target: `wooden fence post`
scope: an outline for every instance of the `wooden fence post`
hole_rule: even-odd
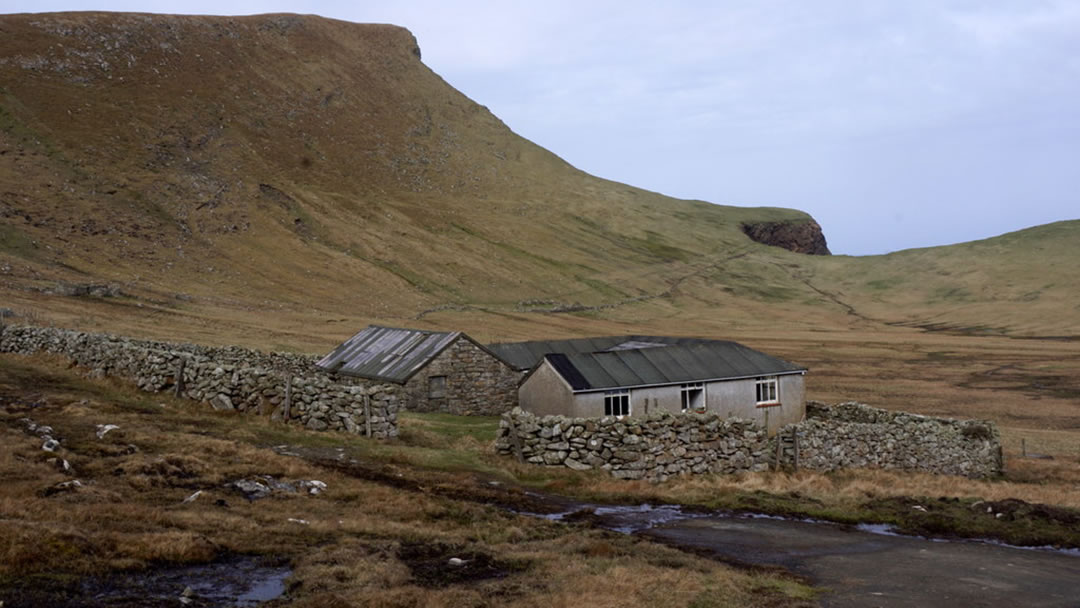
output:
[[[793,466],[795,471],[798,471],[799,467],[799,461],[800,457],[799,448],[799,442],[798,433],[797,429],[793,429]]]
[[[370,397],[365,388],[364,401],[364,407],[366,431],[366,436],[371,439],[372,436],[371,414],[370,407]]]
[[[512,415],[508,418],[509,422],[509,432],[511,444],[514,450],[516,458],[519,463],[524,463],[523,452],[519,436],[518,436],[515,423]]]
[[[177,376],[174,386],[174,395],[177,397],[181,397],[184,389],[184,375],[186,359],[180,356],[178,367]]]
[[[285,394],[283,417],[283,422],[288,423],[290,416],[292,384],[292,376],[290,375],[287,379]]]
[[[776,439],[776,444],[775,465],[774,470],[778,471],[781,469],[783,457],[783,438],[781,434],[777,432]]]

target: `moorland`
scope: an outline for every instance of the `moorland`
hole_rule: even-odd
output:
[[[494,459],[486,447],[494,423],[406,415],[402,441],[388,445],[229,418],[81,375],[56,359],[2,359],[4,426],[0,528],[11,541],[0,559],[0,584],[47,578],[54,589],[76,589],[74,580],[241,554],[275,555],[293,563],[292,599],[314,605],[458,604],[489,596],[494,603],[535,605],[545,597],[588,598],[597,605],[616,605],[627,597],[653,605],[795,605],[812,600],[813,591],[783,573],[740,570],[633,538],[520,517],[493,506],[490,481],[606,500],[657,500],[853,519],[887,516],[866,506],[897,497],[1009,499],[1080,509],[1080,221],[1059,222],[980,241],[872,256],[807,255],[749,240],[743,225],[771,222],[811,226],[804,212],[680,200],[585,174],[523,138],[423,65],[417,41],[403,28],[288,15],[227,18],[93,13],[0,16],[0,303],[8,323],[44,324],[170,340],[323,353],[368,323],[465,331],[483,342],[612,334],[672,334],[733,339],[808,366],[808,398],[830,402],[848,400],[927,414],[991,419],[1002,429],[1008,465],[1004,479],[983,482],[873,471],[829,475],[780,473],[682,480],[659,487],[529,469]],[[481,554],[508,575],[468,584],[422,584],[410,547],[424,545]],[[75,470],[95,483],[78,492],[43,495],[63,478],[17,421],[25,416],[62,429]],[[324,479],[331,488],[323,497],[281,497],[249,502],[220,488],[228,480],[257,474]],[[91,441],[94,425],[110,422],[124,430],[105,443]],[[361,471],[329,466],[339,446],[362,466]],[[302,446],[309,458],[283,456],[274,445]],[[180,502],[200,488],[208,499]]]

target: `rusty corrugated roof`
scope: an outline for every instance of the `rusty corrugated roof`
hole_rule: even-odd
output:
[[[422,330],[373,326],[363,329],[318,362],[316,366],[325,371],[402,384],[462,335],[462,332],[439,332]]]

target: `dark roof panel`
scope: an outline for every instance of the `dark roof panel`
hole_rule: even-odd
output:
[[[325,371],[402,384],[462,335],[460,332],[437,332],[421,330],[370,326],[355,335],[318,362],[316,366]]]
[[[486,346],[499,357],[517,369],[521,370],[530,369],[548,354],[555,353],[568,354],[662,347],[667,345],[696,343],[710,341],[697,338],[678,338],[674,337],[633,335],[631,336],[609,336],[574,339],[491,344]]]
[[[564,354],[551,354],[546,357],[552,366],[570,385],[573,391],[585,390],[592,388],[582,373],[572,365]]]
[[[729,341],[696,340],[662,347],[599,352],[550,354],[545,357],[571,385],[575,391],[613,389],[627,387],[685,383],[803,372],[806,368]]]

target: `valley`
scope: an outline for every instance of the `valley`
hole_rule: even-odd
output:
[[[647,605],[812,605],[821,598],[806,579],[773,569],[742,568],[582,523],[559,524],[516,516],[487,503],[509,500],[491,484],[612,503],[672,503],[849,521],[912,516],[905,500],[1010,501],[1080,510],[1080,219],[1038,226],[980,241],[861,257],[799,253],[751,240],[747,225],[823,246],[829,230],[802,211],[677,199],[589,175],[525,139],[424,65],[418,41],[404,28],[294,15],[215,17],[103,13],[0,15],[0,323],[38,325],[204,344],[323,354],[367,324],[465,331],[482,343],[617,334],[693,336],[735,340],[808,367],[807,397],[940,416],[990,418],[1002,429],[1006,476],[989,482],[880,471],[774,473],[678,480],[659,486],[509,464],[490,453],[494,421],[406,416],[401,442],[380,442],[232,418],[111,381],[93,380],[51,357],[0,356],[1,474],[8,489],[0,499],[0,530],[12,542],[0,561],[0,590],[7,607],[39,601],[24,579],[54,591],[51,602],[78,595],[82,578],[260,554],[290,561],[295,576],[287,591],[297,605],[459,605],[494,596],[496,604],[534,605],[560,599],[616,606],[624,596]],[[70,439],[72,465],[91,482],[79,492],[44,494],[64,479],[17,420],[25,416],[56,426]],[[222,485],[250,475],[324,479],[332,488],[326,497],[286,496],[251,502]],[[480,560],[500,574],[479,581],[417,584],[426,562],[461,554]],[[91,441],[95,424],[121,424],[108,443]],[[338,447],[363,470],[360,478],[335,464]],[[271,447],[296,446],[311,458],[284,457]],[[951,511],[945,523],[958,531],[968,524]],[[203,500],[180,502],[199,489]]]

